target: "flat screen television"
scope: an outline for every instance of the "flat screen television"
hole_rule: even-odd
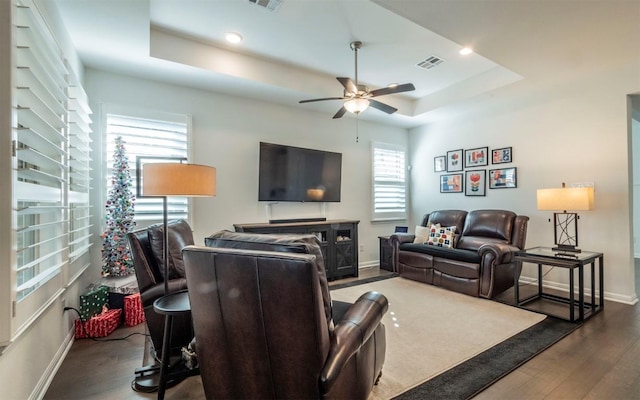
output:
[[[260,142],[259,169],[259,201],[308,202],[339,202],[341,198],[341,176],[342,154],[338,153],[283,145]]]

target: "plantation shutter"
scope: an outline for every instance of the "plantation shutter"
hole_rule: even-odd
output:
[[[372,184],[373,220],[398,220],[407,218],[407,194],[405,149],[399,146],[381,143],[372,143]]]
[[[113,171],[113,158],[115,147],[115,140],[119,135],[123,140],[132,179],[132,193],[136,192],[137,183],[136,178],[136,160],[137,156],[159,158],[152,161],[142,160],[146,162],[163,162],[162,158],[166,158],[166,162],[175,162],[169,158],[188,158],[188,121],[186,116],[178,117],[178,121],[151,119],[108,113],[106,117],[106,168],[107,174],[106,179],[107,193],[111,186],[111,179]],[[161,221],[163,217],[163,206],[161,198],[143,198],[135,199],[135,222],[149,221]],[[188,201],[186,197],[168,197],[168,219],[188,219]]]
[[[16,238],[17,242],[16,301],[20,301],[58,273],[67,261],[67,222],[66,203],[68,142],[67,137],[67,70],[60,50],[36,11],[31,7],[18,4],[16,14],[16,69],[15,74],[17,105],[17,140],[14,145],[17,163],[14,200],[16,205],[17,223]]]

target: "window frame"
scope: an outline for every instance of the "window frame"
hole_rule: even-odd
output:
[[[118,104],[105,103],[100,105],[101,111],[101,154],[103,160],[100,164],[100,174],[99,197],[99,204],[103,204],[106,200],[108,193],[108,187],[107,183],[110,178],[109,172],[112,162],[108,149],[108,140],[107,127],[108,115],[117,115],[122,117],[179,124],[184,124],[186,128],[186,159],[188,163],[192,158],[192,137],[193,133],[192,126],[192,116],[188,114],[183,114]],[[133,186],[131,189],[133,194],[137,196],[137,167],[136,163],[137,153],[132,154],[128,152],[127,154]],[[161,208],[155,217],[139,219],[137,214],[135,218],[136,224],[135,229],[142,229],[148,226],[163,221]],[[177,200],[186,202],[186,220],[192,226],[193,199],[189,198],[169,197]],[[106,210],[101,206],[101,221],[105,220]],[[157,157],[153,155],[140,155],[146,159]],[[150,196],[141,196],[146,201],[154,199]],[[158,206],[162,207],[162,199],[155,199],[159,201]],[[100,224],[100,231],[104,230],[104,224]]]
[[[371,142],[371,221],[399,221],[408,219],[409,197],[409,182],[408,159],[408,154],[406,146],[380,142]],[[389,180],[377,179],[376,172],[376,151],[381,150],[396,152],[401,152],[403,157],[403,177],[402,184],[393,184],[394,180]],[[391,187],[402,187],[404,194],[404,206],[402,210],[390,211],[376,211],[377,199],[375,188],[381,184]]]

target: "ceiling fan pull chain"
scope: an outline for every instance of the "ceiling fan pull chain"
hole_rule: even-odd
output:
[[[360,113],[356,114],[356,143],[359,143],[359,114]]]

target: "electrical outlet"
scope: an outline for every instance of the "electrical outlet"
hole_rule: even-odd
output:
[[[360,244],[360,248],[359,250],[360,252],[364,252],[364,244]]]

